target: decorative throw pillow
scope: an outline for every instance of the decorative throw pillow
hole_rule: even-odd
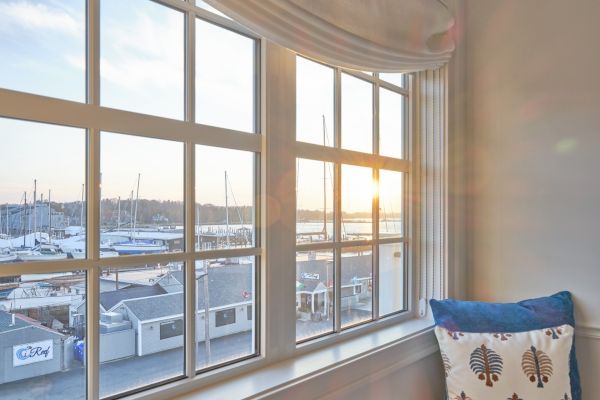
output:
[[[561,292],[552,296],[504,304],[447,300],[430,302],[436,324],[435,332],[439,343],[446,375],[447,396],[449,400],[581,400],[581,391],[575,354],[573,305],[570,292]]]

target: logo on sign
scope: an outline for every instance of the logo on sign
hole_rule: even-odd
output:
[[[314,273],[302,272],[301,274],[301,278],[309,280],[318,280],[320,279],[320,275],[318,273]]]
[[[18,366],[30,364],[53,359],[53,341],[51,340],[44,341],[13,346],[13,366]]]

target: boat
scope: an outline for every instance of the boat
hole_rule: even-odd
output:
[[[146,240],[136,239],[134,240],[125,241],[117,243],[113,243],[111,247],[120,255],[154,254],[168,251],[168,246],[163,244],[159,244],[152,240]]]
[[[17,255],[10,251],[11,250],[7,248],[3,248],[1,249],[0,250],[0,263],[12,262],[17,260]]]
[[[50,261],[66,259],[68,254],[62,252],[52,245],[38,245],[29,250],[18,252],[18,259],[22,261]]]
[[[119,256],[119,254],[114,248],[110,247],[101,247],[99,250],[100,254],[100,258],[113,257]],[[84,259],[86,258],[86,254],[85,249],[79,249],[73,249],[70,253],[71,257],[74,259]]]

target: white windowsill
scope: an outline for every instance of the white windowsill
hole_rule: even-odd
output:
[[[230,399],[245,399],[259,397],[278,392],[307,380],[332,371],[339,367],[393,348],[401,354],[393,368],[398,369],[413,363],[431,354],[437,350],[437,343],[432,332],[432,322],[428,319],[413,319],[372,332],[286,360],[254,370],[209,386],[197,389],[190,388],[190,393],[178,396],[178,400],[207,400]]]

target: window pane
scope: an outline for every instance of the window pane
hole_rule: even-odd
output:
[[[51,0],[30,1],[0,1],[0,53],[2,57],[0,64],[0,87],[70,100],[84,102],[86,93],[85,82],[85,0]]]
[[[100,279],[100,346],[99,350],[100,362],[100,397],[107,397],[170,379],[182,376],[184,371],[184,284],[182,263],[172,263],[165,265],[150,265],[120,269],[102,268]]]
[[[255,40],[197,18],[196,23],[196,121],[202,124],[248,132],[255,132],[256,111],[255,92],[255,82],[257,74],[255,67]]]
[[[64,399],[67,392],[69,399],[82,400],[86,399],[86,383],[84,359],[84,342],[86,334],[85,317],[86,272],[64,272],[13,276],[0,278],[0,362],[2,366],[2,373],[0,377],[0,397],[4,400],[37,399]]]
[[[255,242],[255,225],[254,156],[252,152],[197,145],[196,150],[196,250],[212,250],[221,248],[252,247]]]
[[[255,261],[254,257],[238,257],[215,260],[196,261],[197,303],[196,328],[197,348],[197,369],[203,369],[207,367],[224,363],[229,361],[256,354],[256,318],[254,313],[256,297]],[[209,318],[204,317],[208,314]]]
[[[404,74],[400,73],[380,73],[379,75],[380,79],[389,82],[398,86],[403,87],[404,85]]]
[[[342,133],[341,144],[343,149],[353,150],[362,152],[371,153],[373,149],[373,142],[372,127],[373,121],[372,84],[363,80],[354,77],[347,74],[342,74],[341,99],[341,127]]]
[[[373,193],[376,189],[372,177],[372,169],[348,165],[342,165],[342,187],[341,200],[342,222],[341,230],[342,240],[353,240],[370,239],[372,235],[372,199]]]
[[[301,57],[296,57],[296,137],[299,141],[328,146],[334,146],[334,69]]]
[[[396,236],[401,236],[403,233],[404,213],[403,203],[404,205],[403,196],[404,190],[403,181],[404,173],[385,170],[380,170],[379,183],[379,233],[381,238]]]
[[[334,172],[332,163],[303,159],[297,159],[296,184],[297,201],[296,226],[297,243],[328,241],[333,240],[333,180]]]
[[[0,118],[0,192],[0,262],[61,260],[72,257],[77,258],[85,258],[85,199],[84,195],[85,172],[85,130],[75,128]]]
[[[153,1],[141,0],[101,0],[100,26],[101,30],[100,50],[101,102],[103,106],[171,118],[183,119],[184,103],[184,17],[182,13]]]
[[[102,175],[101,212],[101,258],[121,255],[151,254],[182,251],[184,242],[183,223],[183,143],[113,133],[101,132],[101,171]]]
[[[379,315],[384,316],[396,312],[401,311],[405,309],[405,297],[404,252],[404,245],[400,243],[379,245]]]
[[[404,120],[404,96],[383,88],[381,88],[379,102],[380,106],[379,115],[380,119],[379,134],[379,151],[380,155],[398,158],[403,158]]]
[[[317,336],[333,332],[334,328],[334,260],[333,251],[329,250],[318,250],[320,251],[296,252],[296,341],[302,341]]]
[[[342,328],[348,327],[372,319],[372,250],[371,246],[346,248],[342,250],[341,267],[341,316]]]

